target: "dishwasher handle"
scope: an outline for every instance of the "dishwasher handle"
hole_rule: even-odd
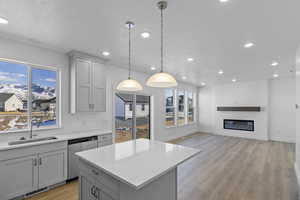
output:
[[[90,137],[86,137],[82,138],[74,139],[68,141],[68,145],[70,145],[80,143],[92,141],[98,140],[98,137],[97,136],[94,136]]]

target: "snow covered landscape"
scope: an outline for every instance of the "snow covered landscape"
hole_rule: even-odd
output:
[[[32,101],[29,105],[28,101],[29,97],[28,78],[27,79],[28,70],[26,66],[13,63],[0,62],[0,132],[12,131],[26,129],[29,127],[29,120],[31,115],[33,126],[38,124],[42,126],[55,125],[56,123],[56,72],[42,69],[32,69],[31,97]],[[27,112],[30,105],[32,113]]]

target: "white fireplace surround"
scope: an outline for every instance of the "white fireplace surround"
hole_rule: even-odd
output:
[[[228,136],[242,137],[245,138],[253,139],[268,140],[268,125],[267,127],[268,121],[267,114],[263,113],[266,111],[261,111],[263,112],[216,112],[215,120],[215,128],[216,126],[215,133],[218,134]],[[252,131],[234,130],[228,129],[224,129],[223,124],[224,119],[228,119],[247,120],[254,120],[255,127],[253,133]]]
[[[257,81],[253,82],[244,82],[232,84],[228,84],[211,87],[201,88],[199,92],[199,131],[228,136],[232,136],[252,139],[267,140],[269,139],[268,134],[269,119],[268,108],[269,99],[268,92],[269,88],[268,81]],[[254,120],[255,124],[255,129],[253,132],[249,132],[240,130],[236,130],[224,129],[223,124],[224,119],[250,120]],[[217,111],[217,107],[225,107],[227,106],[231,107],[240,106],[257,106],[261,107],[261,112],[234,111]]]

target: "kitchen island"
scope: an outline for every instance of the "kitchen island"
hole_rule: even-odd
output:
[[[177,200],[177,166],[200,152],[200,150],[173,144],[166,143],[145,139],[138,139],[130,141],[111,145],[104,147],[76,153],[79,158],[80,180],[80,200]]]

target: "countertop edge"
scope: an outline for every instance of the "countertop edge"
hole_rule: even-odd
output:
[[[112,131],[99,131],[98,133],[96,132],[87,132],[85,136],[84,133],[76,133],[66,134],[62,134],[50,135],[56,137],[59,139],[43,141],[38,142],[34,142],[25,144],[13,145],[9,145],[8,142],[10,141],[0,142],[0,152],[3,151],[17,149],[22,148],[26,148],[36,146],[43,145],[60,142],[66,141],[78,138],[88,137],[95,136],[99,136],[107,134],[112,133]],[[37,138],[39,138],[38,136]],[[40,138],[42,138],[41,136]]]
[[[138,190],[142,188],[148,184],[154,181],[160,177],[164,175],[172,170],[177,167],[184,162],[194,157],[203,151],[199,149],[191,148],[197,150],[193,155],[189,156],[181,161],[175,165],[170,167],[162,172],[149,179],[142,183],[137,185],[130,182],[119,176],[114,174],[108,170],[105,169],[97,165],[80,155],[78,154],[81,152],[74,154],[76,155],[84,162],[86,162],[96,168],[110,175],[118,180],[123,183],[128,185],[136,190]]]

